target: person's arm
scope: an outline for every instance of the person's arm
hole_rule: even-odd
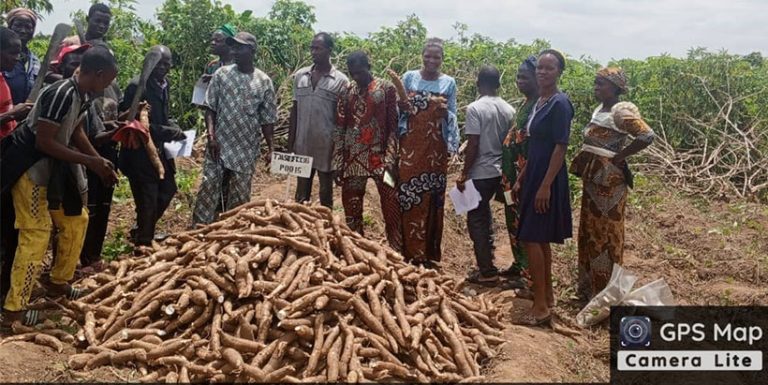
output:
[[[337,185],[341,185],[341,178],[345,169],[346,159],[346,150],[345,141],[347,121],[347,110],[348,97],[347,88],[344,88],[340,93],[337,101],[334,133],[333,142],[332,168],[334,172],[334,178]]]
[[[385,170],[389,171],[392,177],[396,177],[398,153],[399,153],[398,120],[397,91],[393,85],[388,85],[385,92],[386,113],[385,140],[382,144],[384,152],[383,156],[385,165]]]
[[[135,94],[138,88],[137,84],[132,81],[126,88],[124,92],[121,100],[118,107],[120,112],[126,113],[129,110]]]
[[[468,175],[477,158],[479,147],[479,135],[466,135],[468,142],[465,152],[465,160],[463,169],[462,173],[457,181],[457,186],[460,191],[464,191],[464,187],[465,182],[469,179]]]
[[[545,213],[549,210],[551,193],[551,186],[554,179],[562,167],[567,149],[567,144],[559,143],[555,145],[544,179],[543,179],[535,198],[535,208],[537,213],[541,214]]]
[[[290,112],[288,139],[287,150],[290,154],[293,151],[295,140],[297,124],[297,104],[294,98]]]
[[[268,78],[268,86],[265,90],[261,104],[259,105],[258,120],[261,125],[262,134],[267,145],[267,152],[264,157],[264,160],[268,165],[271,161],[273,146],[274,126],[277,122],[277,102],[273,84],[271,79]]]
[[[220,71],[217,71],[212,78],[205,95],[204,108],[205,106],[205,121],[207,136],[207,141],[208,149],[211,153],[211,157],[215,160],[219,160],[219,145],[216,139],[216,126],[219,91],[219,77]]]
[[[549,123],[552,128],[552,138],[555,144],[555,147],[551,156],[546,173],[537,191],[535,198],[535,211],[540,214],[546,213],[550,208],[551,189],[552,183],[559,172],[563,167],[569,139],[571,122],[573,115],[573,111],[568,100],[557,100],[555,104],[550,112],[551,118]]]
[[[61,74],[53,72],[54,71],[50,71],[46,74],[45,81],[47,83],[54,83],[60,80],[64,78]]]
[[[71,138],[71,142],[81,153],[92,156],[98,157],[100,156],[91,143],[81,125],[74,130]]]
[[[9,121],[20,121],[26,118],[31,109],[33,105],[32,103],[20,103],[15,105],[8,111],[4,113],[0,113],[0,124],[3,124]]]
[[[112,140],[112,136],[114,135],[118,128],[112,128],[112,129],[101,132],[93,136],[92,141],[92,145],[99,147],[108,143]]]
[[[623,118],[620,129],[628,133],[634,138],[632,142],[611,159],[612,161],[617,167],[622,168],[625,162],[625,159],[636,154],[651,145],[655,137],[655,135],[653,131],[639,115],[632,114]]]
[[[95,152],[81,128],[77,128],[73,134],[73,138],[75,146],[82,151],[76,151],[58,142],[55,138],[59,129],[59,125],[43,120],[38,120],[37,131],[35,143],[36,149],[45,154],[53,158],[67,162],[82,164],[95,173],[107,184],[113,184],[117,177],[113,170],[111,162],[99,156]],[[83,145],[83,140],[87,145]]]
[[[447,150],[449,154],[453,155],[458,152],[460,139],[458,127],[457,110],[457,88],[454,80],[448,89],[447,112],[444,120],[443,129],[443,133],[447,146]]]
[[[265,161],[269,162],[271,159],[271,154],[273,150],[274,125],[275,124],[266,124],[261,127],[264,138],[268,148],[268,151],[265,157]]]
[[[475,107],[471,105],[467,110],[465,125],[465,132],[468,142],[466,149],[463,170],[456,183],[459,190],[463,192],[465,187],[465,183],[472,168],[477,158],[479,149],[479,141],[482,125],[480,117]]]

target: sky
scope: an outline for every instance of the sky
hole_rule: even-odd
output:
[[[629,58],[641,59],[666,53],[683,57],[690,48],[705,47],[711,50],[727,49],[730,53],[743,54],[758,51],[768,57],[768,0],[304,0],[314,6],[317,19],[314,29],[335,32],[348,32],[363,36],[376,31],[382,26],[392,26],[410,14],[416,14],[427,27],[429,35],[449,39],[456,36],[453,26],[456,22],[467,23],[470,32],[489,36],[497,40],[513,39],[522,43],[528,43],[537,38],[549,40],[552,46],[573,57],[588,56],[604,64],[612,59]],[[57,23],[69,21],[72,10],[89,8],[90,0],[52,0],[55,9],[38,25],[42,33],[50,33]],[[256,16],[266,15],[274,0],[221,0],[240,12],[250,8]],[[153,19],[155,11],[164,0],[139,0],[136,9],[141,18]]]

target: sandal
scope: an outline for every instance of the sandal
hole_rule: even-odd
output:
[[[529,286],[525,280],[522,276],[516,276],[508,279],[502,286],[502,290],[528,290]]]
[[[15,322],[19,322],[25,326],[33,326],[43,322],[47,319],[43,311],[30,309],[25,311],[10,311],[4,310],[3,315],[2,322],[0,322],[0,328],[2,328],[4,332],[8,330],[12,330],[12,326]]]
[[[552,328],[552,323],[553,315],[551,311],[548,315],[542,318],[537,318],[529,312],[518,321],[520,322],[515,322],[516,324],[521,325],[535,327],[547,327]]]
[[[86,294],[86,290],[74,287],[68,284],[60,284],[46,283],[46,296],[51,299],[56,299],[62,297],[66,297],[66,299],[72,301],[78,299],[82,297]]]
[[[470,283],[475,284],[486,286],[495,286],[499,283],[500,279],[498,273],[493,273],[489,275],[482,274],[481,272],[476,270],[469,274],[465,281]]]

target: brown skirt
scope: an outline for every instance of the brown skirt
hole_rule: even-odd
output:
[[[447,147],[442,134],[442,116],[436,112],[437,103],[430,101],[425,109],[419,110],[408,118],[408,131],[400,138],[398,198],[402,212],[403,240],[403,254],[407,260],[422,261],[426,260],[440,261],[448,159]]]

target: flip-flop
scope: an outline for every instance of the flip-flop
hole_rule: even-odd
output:
[[[86,290],[74,287],[68,284],[65,284],[66,286],[60,289],[61,285],[49,284],[46,292],[46,296],[51,299],[56,299],[61,297],[65,297],[68,300],[72,301],[80,298],[86,295]]]
[[[550,327],[551,329],[551,324],[553,315],[551,311],[548,315],[542,318],[537,318],[533,316],[530,312],[525,315],[520,321],[521,322],[514,322],[519,325],[535,327]]]
[[[2,322],[0,322],[0,328],[5,332],[8,330],[12,330],[12,326],[14,322],[21,322],[22,325],[27,326],[33,326],[44,321],[46,317],[44,312],[40,310],[28,309],[30,310],[16,312],[4,311]],[[12,314],[12,317],[7,317]],[[23,312],[21,316],[18,315]]]

